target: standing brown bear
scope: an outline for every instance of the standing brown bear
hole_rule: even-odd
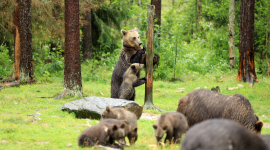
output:
[[[260,133],[263,125],[263,122],[259,120],[259,119],[254,113],[252,106],[247,98],[240,94],[228,95],[224,95],[217,92],[202,89],[198,89],[191,92],[179,100],[178,105],[177,112],[180,112],[184,114],[188,122],[189,127],[190,127],[197,123],[201,122],[208,119],[219,118],[230,119],[241,124],[250,130],[256,133]]]
[[[175,112],[171,112],[169,113],[165,113],[161,115],[153,126],[154,130],[155,130],[155,134],[157,142],[157,144],[161,143],[161,140],[165,133],[167,134],[165,139],[164,142],[164,143],[169,142],[169,144],[173,144],[180,143],[182,134],[186,132],[188,128],[188,124],[186,119],[184,115],[181,113]]]
[[[145,53],[137,53],[137,51],[142,50],[141,52],[145,52],[145,47],[144,50],[141,46],[142,43],[139,36],[137,27],[136,29],[126,31],[122,29],[121,32],[123,35],[123,46],[120,52],[119,58],[117,63],[112,74],[111,81],[111,98],[119,98],[118,94],[120,89],[120,87],[123,81],[123,76],[126,71],[131,64],[132,63],[141,63],[146,64],[146,60]],[[158,65],[159,61],[159,55],[155,55],[153,59],[153,65]],[[135,55],[136,53],[136,57],[132,57]],[[137,60],[141,58],[141,61]]]
[[[123,76],[126,71],[130,65],[130,58],[134,55],[135,55],[137,51],[142,49],[141,45],[142,43],[139,36],[137,27],[136,29],[126,31],[122,29],[121,32],[123,35],[123,46],[120,52],[119,59],[114,69],[111,80],[111,98],[119,98],[118,95],[120,88],[121,85],[123,81]]]

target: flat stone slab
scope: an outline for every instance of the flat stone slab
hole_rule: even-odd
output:
[[[107,105],[108,105],[113,108],[123,108],[129,111],[134,113],[137,117],[138,120],[141,116],[142,115],[143,107],[141,106],[137,103],[133,101],[130,101],[122,99],[118,99],[101,97],[85,97],[85,98],[78,100],[76,100],[65,104],[58,110],[67,111],[70,113],[73,112],[75,113],[77,118],[85,118],[100,119],[102,113],[105,109]]]

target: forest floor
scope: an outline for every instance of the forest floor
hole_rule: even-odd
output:
[[[63,83],[59,81],[52,83],[36,82],[38,83],[30,85],[23,85],[16,87],[5,88],[0,91],[0,149],[58,149],[62,148],[71,149],[80,149],[77,145],[77,138],[83,130],[92,125],[98,124],[99,120],[83,119],[76,119],[74,113],[63,112],[58,109],[65,103],[81,98],[68,97],[58,100],[51,98],[39,98],[42,97],[56,97],[63,89]],[[215,81],[205,78],[199,78],[192,81],[180,82],[176,82],[154,81],[153,95],[153,99],[155,106],[168,112],[172,112],[176,110],[178,101],[183,96],[199,87],[210,89],[218,85],[221,89],[221,93],[228,95],[239,93],[244,95],[249,99],[256,114],[265,124],[262,130],[262,134],[270,134],[270,77],[260,76],[260,83],[255,83],[253,88],[248,87],[249,83],[235,82],[236,76],[223,76],[222,80]],[[124,149],[179,149],[181,145],[170,145],[155,147],[156,142],[152,126],[155,122],[155,120],[162,112],[150,110],[144,110],[144,116],[138,122],[138,141],[133,145]],[[110,82],[83,81],[83,90],[84,96],[95,96],[110,97]],[[136,100],[140,105],[144,105],[144,86],[141,86],[136,89]],[[227,87],[236,87],[239,83],[245,86],[231,91],[226,90]],[[182,92],[177,88],[184,88]]]

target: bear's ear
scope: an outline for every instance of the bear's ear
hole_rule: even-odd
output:
[[[110,107],[108,106],[106,106],[106,111],[109,112],[110,112]]]
[[[137,126],[136,129],[135,127],[133,131],[136,132],[137,132]]]
[[[121,128],[125,128],[125,123],[122,123],[120,127]]]
[[[153,125],[153,128],[156,129],[157,129],[157,125]]]
[[[108,135],[112,134],[111,133],[111,129],[108,129],[107,132]]]
[[[136,67],[136,66],[132,64],[131,67],[133,69],[137,68]]]
[[[256,122],[255,127],[255,132],[257,133],[261,133],[261,130],[263,126],[263,122],[259,120],[259,121]]]
[[[113,125],[112,130],[115,131],[118,129],[117,125]]]
[[[138,32],[138,28],[137,27],[132,30],[134,30]]]
[[[167,130],[168,126],[167,125],[163,127],[163,130]]]
[[[122,28],[121,33],[125,36],[127,32],[127,31],[123,29]]]

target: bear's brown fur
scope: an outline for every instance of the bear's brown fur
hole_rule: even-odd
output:
[[[267,146],[268,148],[268,150],[270,150],[270,135],[269,134],[267,135],[260,135],[260,137],[264,142]]]
[[[115,124],[119,126],[123,123],[125,123],[125,136],[127,136],[129,140],[130,145],[131,144],[134,144],[136,141],[138,137],[137,131],[137,127],[133,128],[130,126],[132,125],[128,124],[130,123],[124,120],[108,119],[104,119],[100,121],[100,124]]]
[[[195,124],[208,119],[217,118],[223,118],[230,119],[243,125],[250,130],[256,133],[260,133],[263,125],[263,122],[259,120],[259,118],[255,115],[251,105],[247,98],[240,94],[229,95],[225,95],[212,91],[200,89],[191,92],[179,100],[178,105],[177,112],[180,112],[184,114],[188,122],[189,128]]]
[[[163,136],[166,132],[166,137],[164,141],[164,143],[168,142],[169,144],[180,143],[182,134],[186,132],[188,128],[188,124],[186,119],[184,115],[178,112],[172,112],[168,113],[165,113],[160,116],[157,120],[153,127],[155,131],[156,140],[158,145],[160,143]]]
[[[183,141],[181,145],[181,150],[267,150],[267,147],[261,138],[256,134],[250,131],[243,126],[231,120],[225,119],[210,119],[197,124],[191,127],[187,132]]]
[[[141,45],[142,43],[139,36],[137,27],[135,29],[127,31],[122,29],[121,32],[123,35],[123,46],[120,52],[119,58],[117,63],[114,69],[111,80],[111,98],[119,98],[118,95],[119,90],[121,85],[123,81],[123,76],[126,71],[130,65],[130,59],[137,51],[142,49]]]
[[[109,146],[111,147],[123,149],[123,148],[121,145],[125,145],[126,144],[125,139],[125,134],[124,127],[125,129],[125,124],[120,124],[122,125],[118,126],[114,124],[110,126],[106,124],[99,124],[94,126],[93,126],[86,129],[81,133],[78,139],[78,145],[84,147],[92,146],[97,145]],[[120,145],[117,144],[116,145],[115,140],[117,140]]]
[[[133,100],[134,102],[135,98],[135,87],[139,86],[145,83],[146,82],[146,78],[139,79],[140,77],[140,71],[144,66],[144,64],[135,63],[131,65],[130,66],[125,73],[123,77],[123,81],[120,88],[119,95],[119,99]]]
[[[103,119],[110,118],[120,120],[124,120],[130,123],[130,124],[132,128],[136,128],[137,126],[137,118],[135,114],[127,110],[120,108],[110,108],[108,105],[105,110],[103,112],[101,116],[101,120]]]

